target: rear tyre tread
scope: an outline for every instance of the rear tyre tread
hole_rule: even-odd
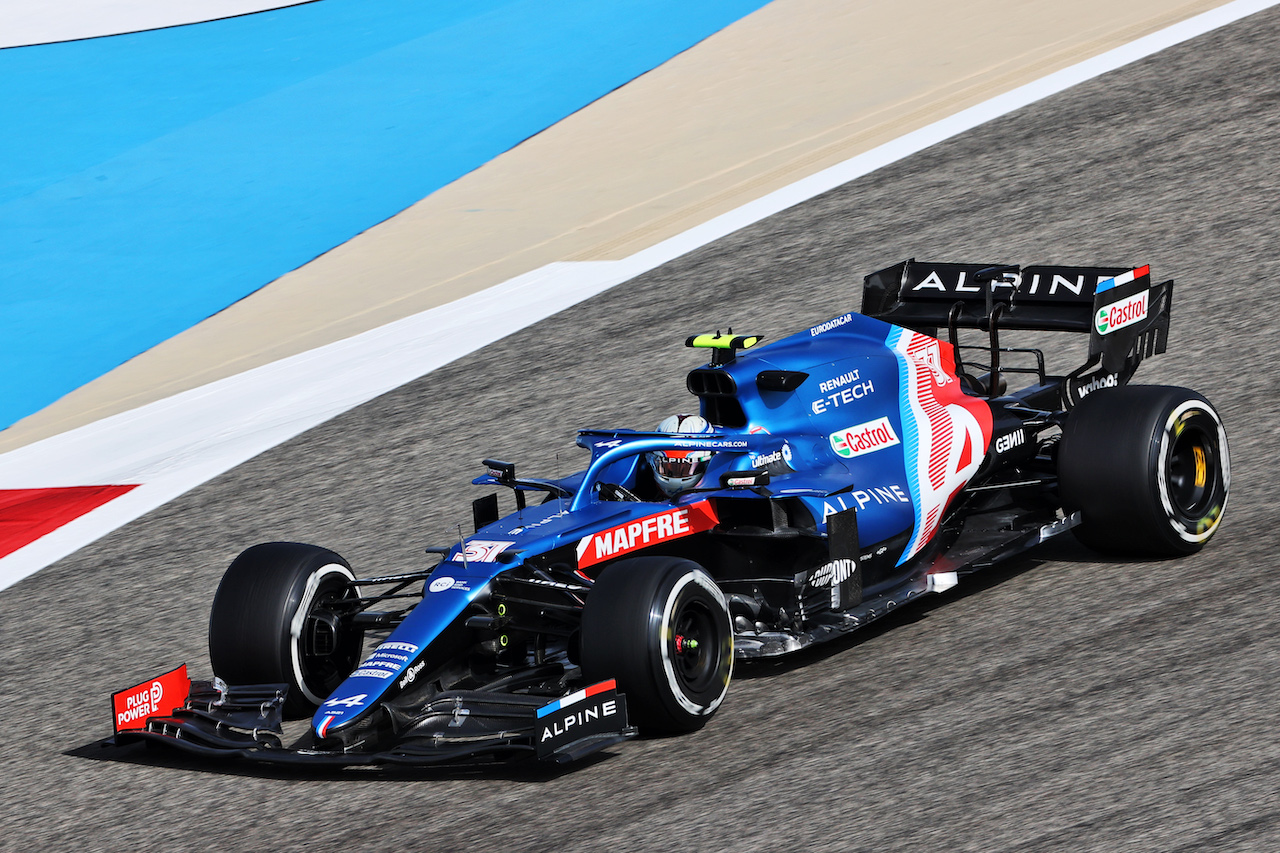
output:
[[[1079,541],[1101,552],[1126,555],[1175,556],[1198,552],[1216,532],[1224,514],[1230,485],[1230,464],[1225,432],[1217,412],[1204,397],[1189,389],[1169,386],[1122,386],[1093,392],[1072,410],[1064,426],[1058,459],[1060,497],[1067,512],[1081,511],[1082,524],[1074,530]]]

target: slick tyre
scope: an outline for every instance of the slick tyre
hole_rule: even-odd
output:
[[[225,573],[213,600],[209,628],[209,654],[215,674],[230,684],[286,683],[289,687],[284,708],[286,719],[310,716],[325,698],[354,670],[362,652],[363,632],[352,628],[344,615],[351,613],[359,592],[350,584],[355,578],[348,563],[334,552],[311,545],[278,542],[255,545],[236,558]]]
[[[583,674],[590,683],[615,677],[620,692],[626,695],[629,719],[648,733],[686,732],[701,728],[722,703],[729,686],[733,664],[733,631],[725,596],[709,575],[693,561],[668,557],[643,557],[620,561],[605,568],[589,593],[582,617],[581,658]]]
[[[1198,552],[1217,530],[1226,507],[1230,483],[1230,463],[1226,436],[1218,413],[1204,397],[1186,388],[1159,386],[1126,386],[1092,392],[1072,410],[1063,428],[1058,460],[1060,494],[1065,510],[1082,512],[1082,524],[1075,529],[1077,537],[1088,546],[1107,553],[1174,556]]]

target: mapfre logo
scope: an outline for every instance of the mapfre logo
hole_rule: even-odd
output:
[[[1105,335],[1124,327],[1140,321],[1147,317],[1150,290],[1144,290],[1127,298],[1108,306],[1099,309],[1096,320],[1099,335]]]
[[[719,522],[711,503],[702,501],[688,506],[666,511],[595,533],[581,539],[578,544],[578,565],[580,569],[653,545],[709,530]]]
[[[883,417],[878,420],[857,425],[831,433],[828,438],[835,453],[844,458],[852,458],[891,446],[900,444],[900,440],[887,417]]]

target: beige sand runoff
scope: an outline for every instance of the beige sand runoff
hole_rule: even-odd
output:
[[[404,211],[0,433],[0,452],[421,312],[555,261],[618,259],[640,250],[756,198],[974,104],[1223,4],[1220,0],[1142,0],[967,1],[774,0],[774,2]]]

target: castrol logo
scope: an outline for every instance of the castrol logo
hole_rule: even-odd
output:
[[[1150,291],[1144,290],[1125,299],[1108,306],[1099,309],[1096,320],[1099,334],[1105,335],[1124,327],[1140,321],[1146,318]]]
[[[860,424],[831,433],[829,439],[835,453],[844,458],[852,458],[901,443],[887,416],[874,421]]]

